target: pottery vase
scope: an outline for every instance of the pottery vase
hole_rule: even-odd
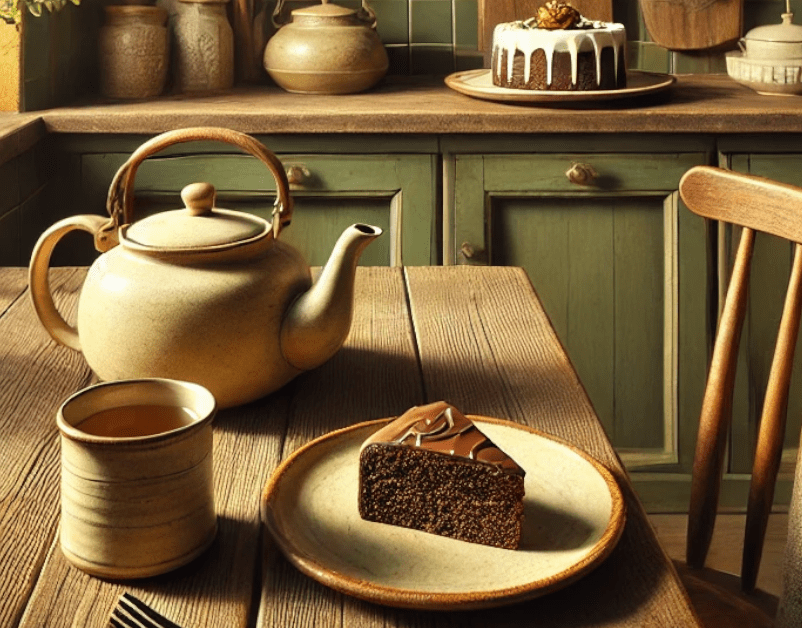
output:
[[[110,98],[131,99],[149,98],[160,95],[166,83],[169,55],[169,33],[166,25],[168,13],[161,8],[150,6],[126,5],[124,6],[105,6],[105,23],[101,30],[99,38],[99,57],[101,88],[103,95]]]
[[[176,6],[177,13],[174,20],[175,50],[176,67],[175,80],[177,88],[182,92],[195,92],[224,90],[232,87],[234,82],[234,41],[233,32],[226,13],[226,0],[181,0]]]

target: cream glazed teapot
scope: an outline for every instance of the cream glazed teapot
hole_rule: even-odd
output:
[[[160,377],[196,382],[211,390],[221,408],[243,404],[278,389],[301,372],[322,364],[338,351],[350,331],[356,263],[365,247],[382,232],[378,227],[357,224],[348,228],[340,237],[319,278],[313,283],[308,265],[298,251],[278,238],[290,221],[293,209],[287,177],[278,158],[252,137],[225,128],[203,127],[166,132],[141,145],[118,171],[109,189],[108,206],[110,218],[96,215],[73,216],[56,223],[41,236],[33,251],[29,272],[32,302],[41,321],[54,340],[83,353],[88,364],[102,380]],[[143,160],[173,143],[208,139],[232,144],[263,161],[277,182],[277,194],[271,222],[243,212],[215,208],[215,189],[207,183],[190,184],[181,191],[186,209],[165,211],[133,223],[133,191],[136,172]],[[79,298],[76,326],[69,324],[56,309],[47,279],[51,252],[60,239],[73,229],[93,233],[96,247],[101,253],[90,268]]]

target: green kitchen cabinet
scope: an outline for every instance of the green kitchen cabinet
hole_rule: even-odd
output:
[[[652,506],[680,507],[687,504],[686,494],[705,376],[710,334],[709,230],[704,220],[686,210],[679,199],[678,186],[682,174],[695,165],[708,163],[712,146],[700,141],[655,143],[648,140],[614,143],[627,150],[609,152],[609,143],[592,138],[572,142],[547,137],[527,140],[528,152],[517,152],[516,141],[482,142],[474,148],[456,140],[445,157],[444,257],[447,263],[512,265],[525,267],[614,445]],[[668,146],[671,152],[657,152],[655,148]]]
[[[294,206],[293,221],[280,237],[301,250],[311,265],[323,265],[343,229],[354,223],[367,223],[380,227],[384,234],[366,249],[359,263],[366,265],[426,265],[440,262],[437,214],[439,161],[435,153],[406,152],[383,154],[347,152],[348,143],[340,144],[341,153],[280,151],[281,143],[267,139],[266,145],[275,151],[288,174]],[[218,206],[250,212],[270,219],[275,197],[275,180],[266,166],[254,157],[235,151],[221,152],[217,144],[190,143],[190,150],[175,146],[145,160],[138,169],[135,180],[135,219],[163,209],[183,207],[179,192],[186,184],[205,180],[216,187]],[[114,143],[90,139],[76,140],[62,149],[65,171],[75,173],[71,179],[79,181],[73,213],[103,212],[109,185],[115,173],[143,139]],[[289,148],[307,148],[301,143],[285,142]]]

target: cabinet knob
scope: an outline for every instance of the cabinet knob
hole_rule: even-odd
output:
[[[459,250],[459,255],[462,259],[457,262],[466,265],[487,265],[488,260],[487,255],[487,251],[468,242],[463,242]]]
[[[583,163],[572,163],[571,167],[565,173],[569,181],[573,184],[586,186],[593,185],[598,175],[594,168],[591,165]]]
[[[286,173],[288,181],[291,185],[302,185],[310,176],[310,172],[306,167],[298,165],[292,165],[286,168]]]

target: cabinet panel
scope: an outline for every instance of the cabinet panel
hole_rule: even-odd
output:
[[[453,250],[449,260],[455,263],[487,263],[525,267],[615,446],[630,467],[688,471],[694,450],[687,434],[696,430],[707,358],[707,253],[708,239],[704,221],[679,206],[678,181],[691,166],[707,162],[705,153],[681,153],[663,155],[602,154],[502,155],[455,155],[454,164]],[[565,173],[575,163],[588,164],[596,175],[589,186],[572,183]],[[688,258],[688,265],[680,264],[680,249]],[[680,324],[680,313],[689,319]]]
[[[433,155],[295,155],[278,155],[286,169],[292,169],[291,193],[295,202],[295,212],[291,227],[283,232],[282,237],[299,247],[313,266],[324,263],[339,234],[350,224],[363,221],[381,227],[386,233],[366,250],[360,263],[370,265],[427,264],[439,261],[439,252],[435,246],[437,230],[435,219],[437,180],[437,158]],[[136,179],[137,216],[168,208],[182,207],[179,194],[183,186],[196,181],[208,181],[217,188],[219,206],[245,210],[269,218],[274,199],[275,181],[265,165],[250,156],[237,154],[191,154],[149,158],[139,169]],[[116,153],[84,155],[81,160],[81,194],[84,206],[102,211],[109,182],[128,155]]]

